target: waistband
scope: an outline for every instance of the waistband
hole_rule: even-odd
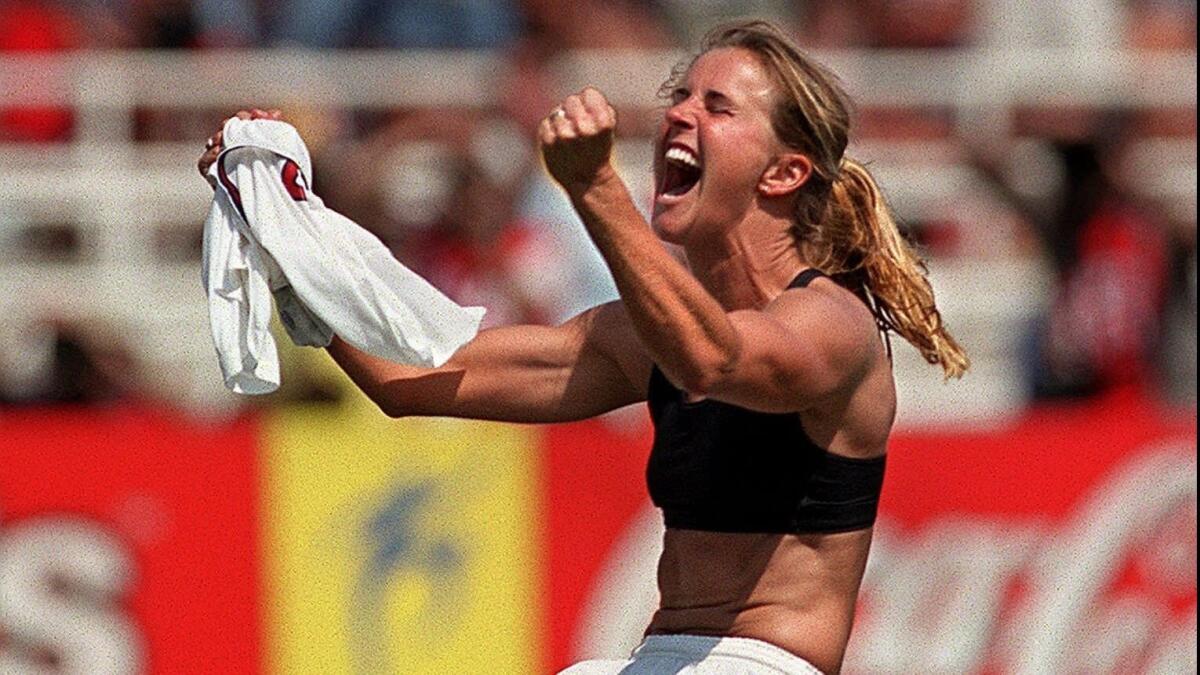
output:
[[[758,663],[790,675],[822,675],[821,671],[804,659],[782,648],[764,641],[750,638],[705,636],[680,634],[676,635],[651,635],[646,637],[641,645],[634,650],[633,656],[667,655],[699,660],[708,655],[733,657]]]

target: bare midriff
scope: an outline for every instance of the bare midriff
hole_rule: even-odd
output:
[[[839,673],[852,623],[856,599],[869,549],[872,529],[832,534],[790,534],[724,533],[668,528],[657,573],[661,602],[646,634],[686,634],[753,638],[778,646],[802,658],[825,673]]]

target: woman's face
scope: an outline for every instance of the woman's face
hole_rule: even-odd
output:
[[[659,128],[655,157],[655,196],[650,223],[660,238],[683,246],[699,237],[718,236],[738,223],[755,207],[759,180],[780,148],[770,122],[774,84],[754,53],[738,48],[720,48],[701,55],[671,93],[671,103]]]

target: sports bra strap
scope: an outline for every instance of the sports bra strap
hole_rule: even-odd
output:
[[[819,277],[827,277],[827,275],[820,270],[815,268],[809,268],[799,273],[788,286],[787,289],[798,288],[803,288],[809,285],[811,281]]]

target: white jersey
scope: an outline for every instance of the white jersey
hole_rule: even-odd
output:
[[[218,185],[204,229],[202,280],[208,296],[211,328],[225,384],[232,391],[245,394],[269,393],[279,386],[278,354],[269,327],[273,294],[286,330],[296,345],[327,346],[335,333],[364,352],[395,362],[426,366],[442,365],[457,349],[477,335],[484,308],[459,306],[411,270],[401,265],[378,239],[351,220],[330,209],[309,189],[312,173],[309,152],[293,126],[278,120],[228,120],[223,128],[224,150],[208,172]]]

